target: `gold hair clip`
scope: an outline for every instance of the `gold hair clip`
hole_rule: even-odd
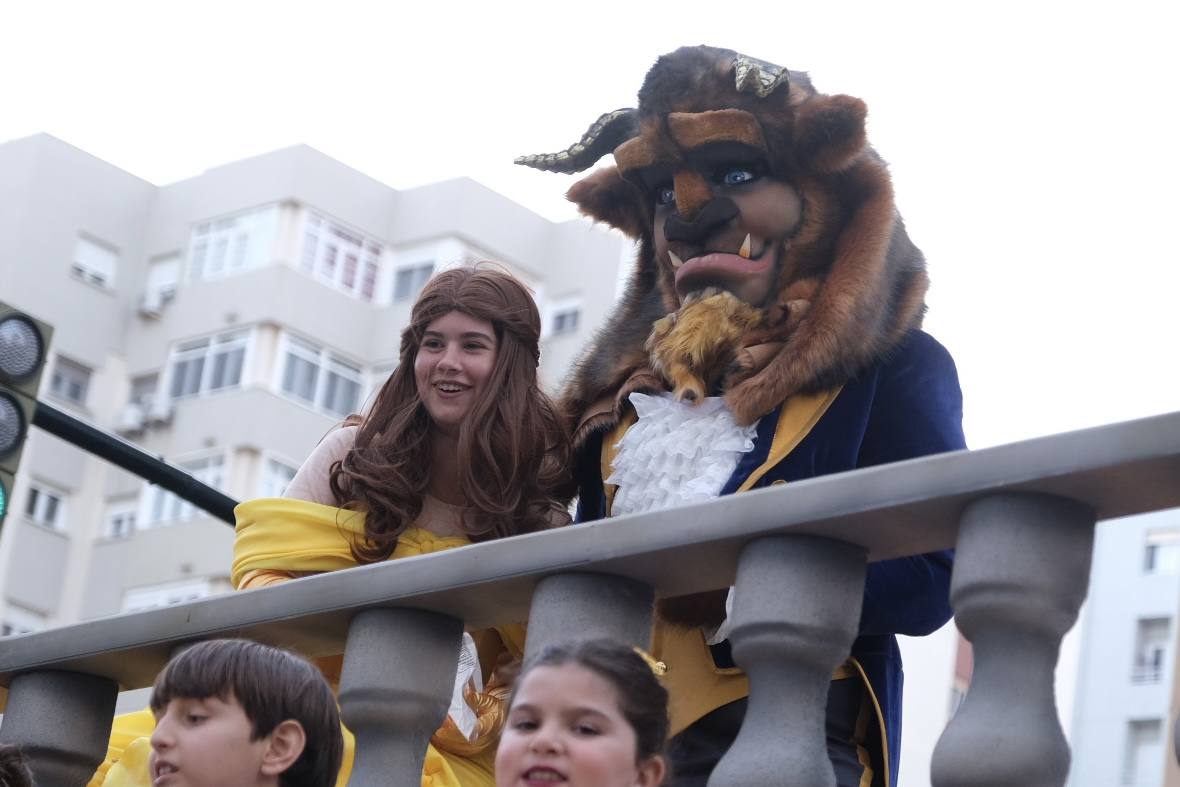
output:
[[[632,649],[649,667],[655,676],[662,677],[667,671],[667,666],[664,662],[656,660],[649,652],[637,646]]]

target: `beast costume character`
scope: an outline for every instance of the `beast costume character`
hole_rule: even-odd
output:
[[[658,59],[642,84],[637,107],[604,114],[578,143],[559,153],[524,157],[518,163],[550,171],[581,172],[611,152],[616,163],[575,183],[567,195],[585,214],[638,240],[638,258],[625,296],[572,373],[562,400],[576,438],[580,521],[695,502],[722,495],[965,447],[961,426],[961,394],[953,361],[943,347],[920,329],[928,283],[923,256],[910,240],[896,210],[887,166],[865,140],[865,104],[856,97],[818,94],[806,75],[720,49],[690,46]],[[840,785],[889,785],[896,782],[901,724],[902,668],[895,634],[925,635],[949,620],[950,552],[880,562],[869,565],[859,635],[845,664],[833,676],[826,713],[829,754]],[[653,655],[667,663],[673,730],[671,752],[675,785],[702,785],[741,727],[749,684],[728,653],[725,591],[659,601]]]

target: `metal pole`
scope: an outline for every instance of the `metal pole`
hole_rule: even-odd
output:
[[[233,510],[237,501],[160,458],[152,455],[130,442],[90,425],[51,405],[38,400],[33,415],[33,425],[117,466],[169,491],[213,516],[233,525],[235,521]]]

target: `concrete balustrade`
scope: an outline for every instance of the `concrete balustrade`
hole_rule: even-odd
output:
[[[652,599],[737,585],[731,640],[736,661],[748,671],[752,686],[746,723],[711,785],[832,784],[822,741],[823,687],[853,641],[867,562],[958,547],[951,598],[962,630],[975,646],[975,681],[934,755],[934,784],[938,787],[1062,785],[1068,760],[1051,693],[1057,650],[1085,595],[1094,521],[1180,506],[1180,413],[971,452],[958,452],[745,493],[690,507],[559,529],[293,581],[289,583],[7,639],[0,650],[0,684],[10,689],[0,740],[26,747],[40,786],[83,785],[105,748],[116,685],[129,689],[149,686],[176,646],[203,639],[234,635],[295,649],[310,657],[346,653],[340,703],[359,740],[353,784],[417,784],[427,739],[446,712],[463,625],[473,629],[530,620],[529,650],[572,636],[610,636],[642,645],[650,638]]]
[[[538,582],[532,600],[526,646],[526,659],[551,644],[574,639],[610,638],[646,649],[650,648],[654,594],[649,585],[622,577],[590,573],[573,572],[549,576]]]
[[[861,547],[809,536],[776,536],[757,539],[743,549],[739,563],[729,637],[735,662],[746,671],[751,685],[746,714],[739,735],[710,777],[709,787],[767,787],[793,785],[812,787],[833,787],[836,783],[825,745],[825,708],[831,673],[846,659],[858,629],[866,572],[866,551]]]
[[[86,784],[105,756],[118,689],[117,683],[104,678],[74,672],[44,670],[20,674],[11,681],[3,723],[0,727],[0,743],[14,744],[22,748],[38,787],[81,787]]]
[[[1088,587],[1095,519],[1092,507],[1048,494],[997,494],[969,504],[963,514],[950,596],[958,626],[974,647],[974,672],[968,694],[943,734],[934,753],[931,772],[934,787],[1059,787],[1065,783],[1069,767],[1069,750],[1059,722],[1054,695],[1054,675],[1062,637],[1074,623]]]
[[[1180,717],[1173,724],[1173,752],[1178,762],[1180,762]]]
[[[350,783],[353,787],[419,787],[429,737],[443,722],[451,699],[463,631],[462,622],[452,617],[409,609],[374,609],[359,613],[350,624],[338,696],[342,719],[355,736],[357,747]]]

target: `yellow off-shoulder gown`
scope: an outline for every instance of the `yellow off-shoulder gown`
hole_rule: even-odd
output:
[[[351,540],[364,532],[364,514],[330,506],[287,498],[264,498],[240,504],[235,511],[237,523],[231,579],[236,588],[255,587],[291,577],[349,568],[357,565],[350,551]],[[106,758],[87,787],[151,787],[148,764],[154,719],[149,709],[116,717]],[[421,787],[492,787],[494,783],[494,735],[479,746],[462,746],[462,750],[480,749],[474,753],[456,753],[429,746],[422,776]],[[440,537],[423,528],[409,528],[400,536],[392,560],[460,547],[471,543],[464,537]],[[519,625],[496,628],[502,647],[517,659],[523,654],[524,628]],[[343,727],[345,753],[336,787],[347,785],[354,757],[354,737]],[[339,678],[340,656],[323,660],[321,668],[333,683]]]

